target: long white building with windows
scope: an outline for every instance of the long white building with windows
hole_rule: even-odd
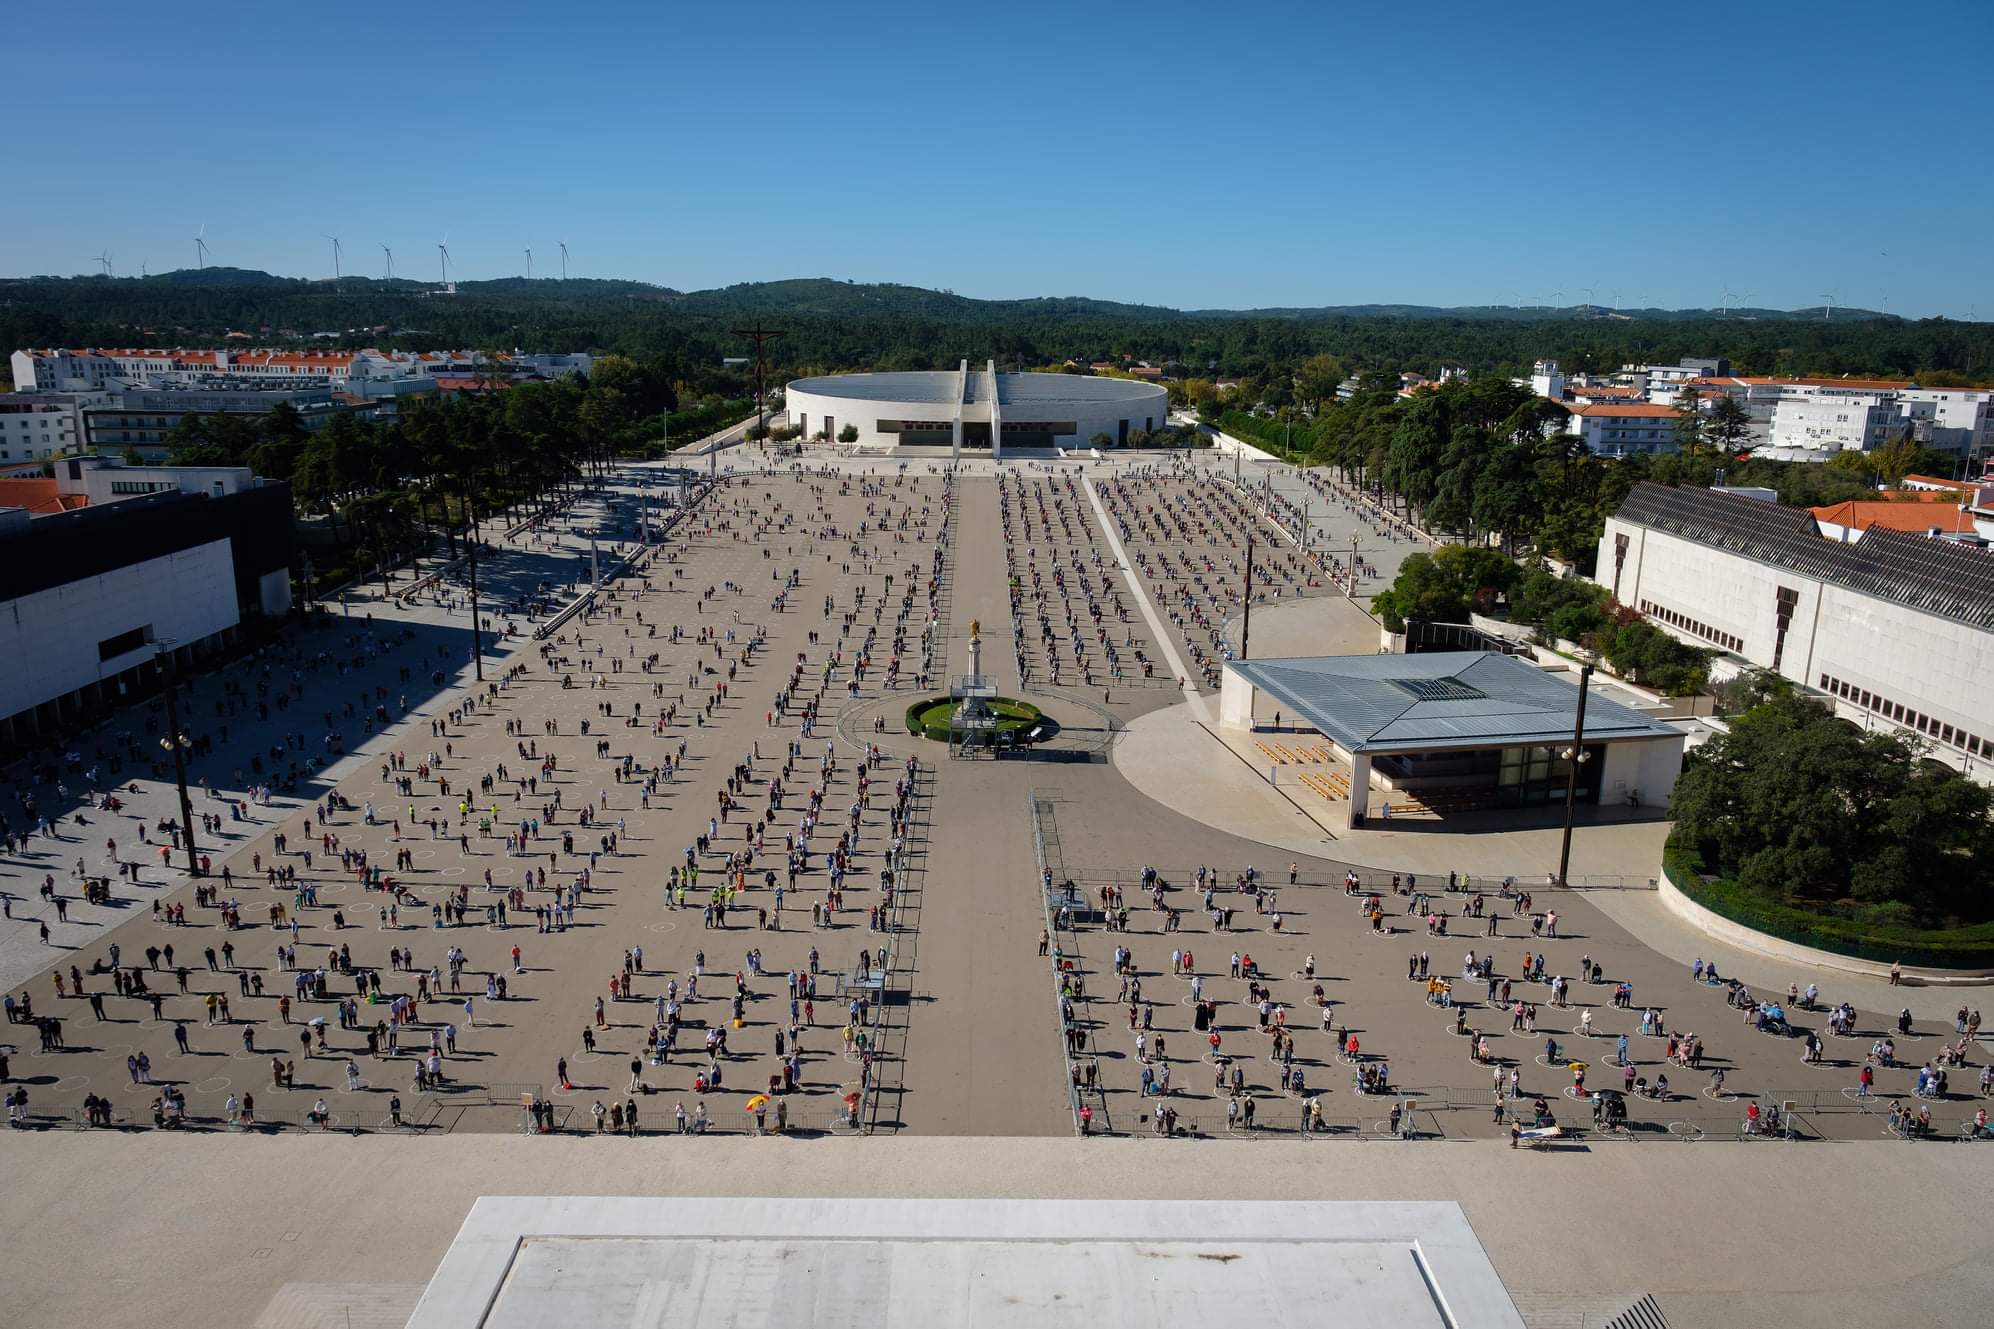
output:
[[[791,422],[803,428],[807,436],[837,439],[850,428],[855,446],[875,451],[917,444],[983,450],[1001,457],[1004,448],[1085,447],[1104,434],[1110,446],[1126,446],[1134,435],[1154,432],[1168,423],[1168,394],[1161,385],[1117,378],[1045,373],[1000,373],[989,361],[980,371],[964,361],[956,371],[859,373],[795,380],[786,387],[786,408]]]
[[[1867,727],[1899,731],[1926,742],[1931,754],[1987,782],[1994,779],[1994,554],[1962,544],[1876,525],[1849,543],[1824,537],[1812,512],[1727,493],[1639,483],[1604,527],[1594,577],[1619,600],[1686,642],[1720,651],[1734,669],[1765,668],[1832,702],[1840,713]]]
[[[488,359],[477,351],[402,352],[370,349],[355,351],[294,351],[240,348],[178,349],[35,349],[14,351],[9,359],[13,380],[20,390],[75,392],[172,381],[190,376],[281,388],[295,386],[343,387],[371,380],[478,376]],[[498,357],[510,375],[550,377],[590,372],[593,358],[586,354],[519,354]]]

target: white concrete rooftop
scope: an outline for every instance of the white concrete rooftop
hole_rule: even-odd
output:
[[[680,1329],[709,1324],[944,1329],[949,1326],[1102,1329],[1150,1329],[1159,1324],[1249,1324],[1277,1329],[1322,1323],[1325,1306],[1336,1307],[1335,1323],[1360,1329],[1521,1329],[1522,1322],[1458,1205],[1451,1202],[1197,1202],[1021,1200],[485,1197],[478,1200],[409,1323],[411,1329],[476,1325],[499,1329],[585,1324]]]

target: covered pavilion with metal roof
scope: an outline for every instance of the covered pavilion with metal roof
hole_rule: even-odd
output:
[[[1349,826],[1363,825],[1373,782],[1388,790],[1445,790],[1499,807],[1524,807],[1562,800],[1570,772],[1580,693],[1570,681],[1520,658],[1494,652],[1457,652],[1277,658],[1226,663],[1220,698],[1220,724],[1230,729],[1263,730],[1261,694],[1265,694],[1275,728],[1314,730],[1350,765]],[[1580,797],[1593,802],[1603,797],[1655,804],[1665,800],[1680,769],[1686,733],[1595,691],[1588,697],[1580,743]]]

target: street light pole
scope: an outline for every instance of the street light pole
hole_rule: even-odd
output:
[[[482,665],[482,650],[477,573],[477,520],[474,504],[467,499],[466,514],[469,524],[467,543],[475,676],[478,682],[483,682]]]
[[[179,671],[175,668],[166,671],[165,688],[168,734],[161,745],[169,750],[173,758],[179,803],[182,816],[182,831],[190,875],[198,877],[200,873],[194,836],[194,821],[188,787],[185,754],[188,741],[181,733],[178,721],[176,694]],[[169,663],[171,642],[163,641],[156,644],[166,652]]]
[[[1568,882],[1568,869],[1575,810],[1576,791],[1580,766],[1585,759],[1583,744],[1585,711],[1593,664],[1582,664],[1579,682],[1579,691],[1572,744],[1569,754],[1568,785],[1557,884],[1563,886]]]
[[[1252,596],[1252,580],[1254,541],[1253,534],[1250,529],[1247,536],[1246,557],[1246,566],[1245,605],[1242,622],[1242,633],[1240,655],[1242,661],[1248,658],[1248,644],[1250,633],[1250,620]]]

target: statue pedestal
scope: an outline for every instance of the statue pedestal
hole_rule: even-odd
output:
[[[968,734],[990,733],[996,729],[997,718],[988,705],[988,700],[997,696],[997,689],[983,674],[981,668],[982,643],[978,624],[972,621],[969,645],[969,673],[953,682],[951,694],[958,704],[951,718],[951,726]]]

